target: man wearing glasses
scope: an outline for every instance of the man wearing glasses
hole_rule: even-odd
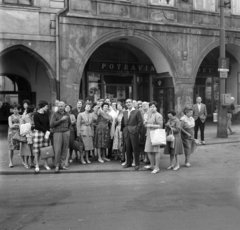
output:
[[[139,170],[139,151],[140,153],[139,144],[139,133],[143,124],[143,120],[142,117],[141,112],[133,107],[133,103],[132,99],[127,99],[126,101],[126,105],[128,109],[124,112],[124,116],[123,116],[121,125],[121,129],[123,133],[124,143],[126,151],[127,157],[127,164],[123,166],[127,168],[132,166],[132,152],[134,153],[135,159],[135,170]]]

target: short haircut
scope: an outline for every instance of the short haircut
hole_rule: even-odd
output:
[[[185,107],[183,111],[184,114],[186,115],[189,111],[193,111],[193,108],[191,107]]]
[[[21,108],[22,107],[18,104],[14,104],[9,107],[12,109],[18,108],[16,109],[20,110]]]
[[[28,106],[32,104],[31,103],[30,100],[26,99],[24,101],[23,99],[23,104],[25,104],[25,102]]]
[[[65,107],[69,106],[70,108],[70,110],[72,110],[72,106],[70,104],[66,104]]]
[[[109,108],[109,104],[105,102],[101,105],[102,109],[106,104]]]
[[[98,104],[97,103],[93,103],[92,108],[95,108],[93,107],[98,106]]]
[[[177,113],[173,110],[170,110],[166,113],[168,114],[172,114],[174,117],[176,114]]]
[[[26,113],[28,113],[26,114],[34,112],[35,108],[35,105],[31,105],[27,107],[29,108],[26,109]]]
[[[158,103],[156,101],[152,101],[149,103],[149,107],[152,107],[150,106],[155,105],[155,106],[158,110]]]
[[[39,100],[38,105],[39,109],[40,109],[46,106],[47,104],[48,106],[48,102],[44,100]]]
[[[129,98],[127,99],[126,100],[126,101],[129,100],[132,102],[133,102],[133,100]]]
[[[89,105],[91,110],[91,104],[89,103],[85,103],[84,108],[85,109],[87,105]]]
[[[77,103],[80,102],[83,104],[84,103],[83,100],[79,99],[78,99]]]

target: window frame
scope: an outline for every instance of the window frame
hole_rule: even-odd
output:
[[[149,0],[149,5],[156,6],[162,6],[171,7],[175,7],[176,3],[176,0],[171,0],[174,2],[170,5],[171,4],[164,4],[160,3],[156,4],[158,3],[153,3],[154,0]],[[162,0],[157,0],[160,1]]]
[[[18,2],[21,0],[16,0],[17,2],[15,3],[5,2],[9,0],[3,0],[3,4],[9,5],[20,6],[33,6],[34,0],[28,0],[29,2],[29,4],[24,4]]]
[[[236,2],[240,0],[231,0],[231,13],[232,15],[236,15],[240,16],[240,6],[239,4],[239,8],[236,13],[234,10],[234,7],[233,6],[238,3]]]
[[[219,0],[213,0],[214,4],[214,10],[209,9],[208,7],[204,5],[206,7],[202,9],[199,9],[195,6],[197,6],[197,1],[200,1],[198,0],[194,0],[193,3],[193,9],[199,11],[214,13],[218,12],[217,11],[218,3],[217,1]],[[206,4],[206,1],[208,0],[203,0],[204,4]]]

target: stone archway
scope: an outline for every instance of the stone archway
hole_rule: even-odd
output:
[[[137,31],[135,31],[133,36],[131,36],[125,31],[119,30],[109,33],[108,33],[99,38],[95,39],[90,47],[89,47],[84,56],[78,64],[77,70],[75,74],[75,78],[74,82],[79,84],[86,64],[88,60],[96,49],[105,43],[115,39],[120,39],[121,37],[125,37],[132,41],[133,45],[143,51],[151,60],[155,67],[158,72],[162,66],[165,66],[165,70],[168,70],[173,78],[174,84],[177,77],[177,69],[170,55],[164,47],[154,38],[149,36],[144,33]],[[160,63],[160,61],[161,60],[164,62]],[[163,71],[161,72],[167,72]]]
[[[16,45],[8,48],[0,52],[1,66],[0,73],[20,75],[26,79],[38,78],[34,84],[35,86],[43,81],[44,76],[47,76],[44,84],[48,86],[47,90],[49,95],[47,99],[51,102],[56,99],[57,95],[57,91],[55,75],[54,71],[46,60],[40,55],[31,49],[23,45]],[[13,70],[9,66],[9,62],[13,62],[16,66]],[[32,63],[34,63],[34,69],[33,71]],[[13,55],[17,53],[19,55]],[[21,56],[22,54],[22,58],[20,58]],[[39,100],[38,96],[37,97]]]

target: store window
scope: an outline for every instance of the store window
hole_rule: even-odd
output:
[[[33,0],[3,0],[3,3],[9,4],[22,5],[26,5],[31,6],[33,4]]]
[[[174,6],[174,4],[175,0],[151,0],[150,3],[150,4],[155,5],[159,5],[170,6]]]
[[[216,10],[216,0],[194,0],[194,9],[204,11],[208,11],[215,12]]]

